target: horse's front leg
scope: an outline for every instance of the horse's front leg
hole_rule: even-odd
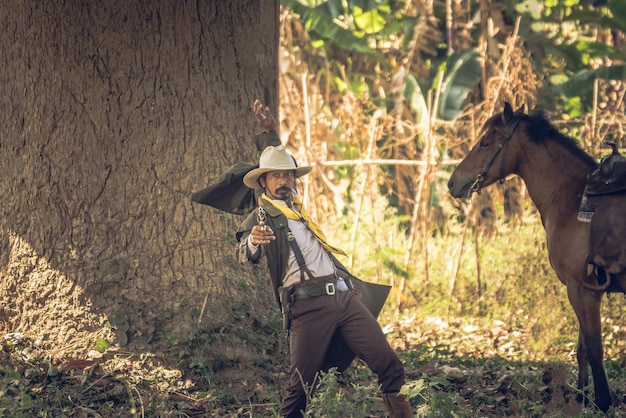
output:
[[[577,388],[579,391],[577,398],[577,402],[584,402],[586,406],[588,403],[588,396],[586,388],[589,382],[588,375],[589,377],[589,364],[586,345],[581,326],[579,326],[578,341],[576,355],[578,366]]]
[[[579,365],[578,389],[582,391],[588,383],[588,365],[591,367],[594,385],[595,403],[602,411],[606,412],[612,403],[606,374],[603,361],[603,354],[601,320],[600,314],[601,300],[603,293],[590,291],[583,288],[579,283],[567,286],[569,300],[575,312],[580,324],[577,358]]]

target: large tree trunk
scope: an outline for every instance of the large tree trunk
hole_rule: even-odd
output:
[[[268,283],[233,262],[233,235],[240,219],[190,202],[191,193],[206,186],[236,160],[254,161],[259,157],[251,139],[257,128],[250,107],[257,96],[277,108],[278,0],[180,1],[42,1],[5,1],[0,7],[1,39],[0,182],[0,332],[21,332],[32,339],[44,333],[46,346],[59,356],[92,348],[98,330],[110,318],[119,343],[126,344],[126,336],[135,347],[183,337],[200,321],[208,328],[235,322],[231,312],[243,311],[248,316],[272,303]],[[259,298],[251,308],[237,309],[244,299]],[[207,294],[207,309],[200,317]]]

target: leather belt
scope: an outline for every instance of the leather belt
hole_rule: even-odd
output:
[[[341,278],[333,282],[321,281],[310,281],[294,286],[292,294],[295,299],[304,299],[322,296],[325,295],[333,296],[338,292],[347,292],[350,288],[344,280]]]

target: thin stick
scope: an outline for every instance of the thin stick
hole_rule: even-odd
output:
[[[310,116],[308,91],[307,84],[307,76],[306,72],[301,75],[303,100],[304,111],[305,131],[305,150],[311,150],[311,127]],[[303,190],[303,201],[305,205],[309,199],[307,199],[309,188],[309,177],[305,176],[303,180],[304,185]],[[308,154],[307,157],[307,161],[304,161],[308,164]]]
[[[363,165],[392,165],[415,166],[419,166],[436,165],[440,166],[455,165],[459,164],[463,160],[457,159],[458,160],[434,161],[403,160],[396,159],[359,159],[355,160],[327,161],[319,161],[314,164],[318,166],[329,167]]]
[[[480,235],[475,227],[474,232],[474,246],[476,261],[477,286],[478,294],[477,294],[479,303],[478,310],[479,308],[479,313],[483,313],[482,305],[484,305],[480,302],[482,299],[482,276],[480,248]]]
[[[369,182],[370,174],[370,169],[365,170],[365,175],[359,191],[360,197],[357,210],[357,214],[351,237],[352,247],[351,255],[352,253],[350,268],[353,268],[355,257],[356,239],[358,230],[361,220],[361,216],[366,187]],[[374,143],[377,135],[376,131],[376,123],[380,117],[380,111],[377,111],[373,116],[370,123],[368,145],[366,153],[367,158],[370,158],[373,151]]]
[[[141,417],[144,418],[145,416],[145,411],[143,401],[140,393],[135,386],[134,388],[133,386],[133,390],[136,392],[139,399],[140,404],[141,408]]]
[[[208,299],[211,289],[213,282],[214,281],[210,281],[209,285],[209,289],[208,289],[206,294],[204,300],[200,315],[198,319],[198,324],[200,324],[202,320],[206,307]]]
[[[466,237],[468,229],[468,225],[469,223],[467,219],[464,223],[463,234],[462,236],[461,247],[459,251],[458,258],[450,290],[450,297],[453,297],[456,290],[456,285],[464,251],[466,241]],[[471,200],[467,207],[464,211],[466,214],[466,218],[471,214],[472,204]]]
[[[605,130],[603,134],[599,131],[603,130],[601,125],[598,129],[598,135],[601,139],[600,138],[599,144],[604,143],[604,138],[612,127],[615,122],[616,117],[620,112],[615,111],[611,113],[611,117],[609,123],[604,124]],[[626,93],[626,88],[623,88],[620,96],[615,105],[615,109],[619,109],[625,97]],[[594,106],[594,110],[595,108],[597,106]]]

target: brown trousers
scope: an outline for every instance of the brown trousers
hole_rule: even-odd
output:
[[[325,295],[313,298],[296,300],[292,308],[292,319],[290,335],[291,378],[289,386],[279,411],[280,417],[302,417],[307,403],[307,395],[305,387],[311,387],[314,383],[317,374],[323,367],[327,350],[332,350],[330,342],[336,331],[358,357],[365,361],[369,368],[376,374],[383,393],[391,393],[398,392],[404,383],[404,367],[392,349],[375,318],[361,302],[358,293],[354,291],[338,292],[332,296]]]

